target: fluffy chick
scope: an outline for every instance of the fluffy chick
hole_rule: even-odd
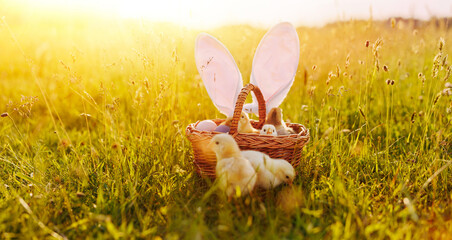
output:
[[[283,159],[272,159],[266,154],[260,152],[248,150],[241,152],[243,157],[250,161],[257,174],[257,180],[256,185],[265,189],[269,189],[277,186],[284,182],[286,183],[290,183],[294,180],[295,176],[295,171],[293,167],[290,163]]]
[[[265,124],[262,128],[260,132],[261,135],[268,135],[277,136],[277,132],[275,126],[270,124]]]
[[[291,128],[286,126],[285,122],[283,121],[282,110],[281,108],[272,108],[269,112],[266,119],[265,124],[271,124],[275,126],[278,136],[280,135],[284,135],[295,134],[296,132]]]
[[[239,133],[258,133],[260,132],[256,129],[252,127],[251,122],[248,116],[249,115],[242,111],[238,124],[238,129],[237,127]],[[228,117],[224,122],[219,125],[225,125],[231,127],[232,123],[232,117]]]
[[[224,191],[229,199],[236,193],[236,189],[239,188],[242,195],[246,195],[252,191],[256,183],[257,177],[255,170],[249,161],[241,155],[238,145],[232,136],[225,134],[218,134],[211,139],[209,146],[215,153],[217,158],[216,173],[219,183],[219,188]]]

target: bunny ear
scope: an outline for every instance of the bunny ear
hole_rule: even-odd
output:
[[[285,22],[277,25],[268,31],[261,41],[256,51],[253,62],[251,78],[251,82],[259,87],[266,101],[267,112],[272,108],[280,105],[286,96],[294,80],[298,65],[300,48],[298,36],[296,30],[292,24]]]
[[[234,109],[237,98],[243,85],[241,74],[232,56],[225,46],[216,39],[210,35],[202,32],[197,38],[195,45],[195,60],[199,74],[200,74],[209,95],[214,104],[218,109],[222,113],[229,117],[233,116]]]

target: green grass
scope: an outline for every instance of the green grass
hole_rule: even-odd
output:
[[[282,106],[286,119],[306,125],[311,131],[311,140],[305,149],[293,188],[286,186],[231,202],[216,194],[214,183],[195,174],[190,144],[185,135],[185,127],[190,123],[204,119],[223,118],[210,101],[194,64],[194,40],[199,31],[171,25],[100,17],[57,14],[35,14],[32,9],[16,10],[5,3],[5,18],[0,23],[0,111],[9,113],[7,117],[0,118],[0,238],[44,239],[66,237],[70,239],[98,238],[229,239],[297,239],[301,238],[354,239],[446,239],[452,235],[452,98],[445,89],[447,71],[451,71],[450,61],[452,33],[445,23],[432,21],[414,27],[413,22],[397,23],[395,28],[383,22],[343,22],[319,28],[298,28],[301,45],[301,58],[295,82]],[[230,26],[207,31],[218,38],[230,49],[247,83],[255,48],[267,30],[243,26]],[[383,39],[376,55],[377,39]],[[439,50],[440,37],[446,44]],[[386,79],[394,80],[394,85],[387,85]]]

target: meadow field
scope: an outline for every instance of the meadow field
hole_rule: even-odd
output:
[[[225,118],[213,105],[198,74],[194,61],[194,43],[198,33],[205,31],[215,36],[227,46],[239,66],[245,83],[249,82],[252,61],[257,44],[268,29],[239,25],[207,29],[191,29],[168,23],[157,23],[98,15],[56,12],[38,12],[31,8],[20,8],[4,3],[0,8],[0,181],[0,239],[7,239],[267,239],[452,239],[452,59],[452,23],[442,19],[425,22],[395,20],[380,22],[370,20],[340,22],[317,28],[297,27],[301,48],[299,68],[295,81],[282,107],[286,120],[304,124],[310,131],[312,140],[306,145],[293,187],[283,186],[230,202],[215,192],[215,183],[196,175],[190,143],[184,133],[188,124],[204,119]]]

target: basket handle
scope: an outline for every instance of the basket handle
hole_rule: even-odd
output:
[[[242,88],[240,93],[238,96],[234,111],[234,112],[229,133],[232,135],[236,135],[238,133],[237,129],[238,127],[238,123],[240,118],[244,103],[250,91],[253,91],[255,96],[256,96],[258,102],[259,116],[259,121],[257,127],[260,128],[262,127],[266,119],[266,108],[265,101],[263,97],[262,93],[258,87],[250,83],[248,84]]]

